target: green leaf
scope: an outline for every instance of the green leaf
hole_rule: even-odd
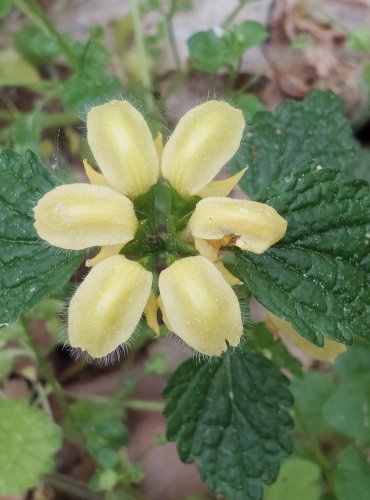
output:
[[[12,8],[12,0],[2,0],[0,3],[0,18],[3,18],[7,16],[10,12]]]
[[[199,32],[195,33],[187,42],[191,59],[195,67],[205,71],[212,72],[224,67],[229,66],[242,57],[245,50],[251,47],[260,45],[266,39],[268,35],[263,25],[254,21],[245,21],[230,31],[221,30],[221,28],[217,29]]]
[[[104,405],[85,400],[81,400],[70,408],[72,417],[72,423],[74,427],[84,437],[86,448],[90,454],[94,457],[98,464],[105,468],[112,468],[120,461],[119,450],[128,441],[128,431],[114,411],[109,405]]]
[[[334,487],[338,500],[347,500],[351,499],[362,500],[369,500],[370,484],[370,466],[365,457],[352,445],[344,449],[339,458],[337,466],[334,472]]]
[[[49,36],[36,26],[32,25],[25,26],[16,33],[14,40],[14,45],[23,56],[32,63],[38,65],[45,65],[45,63],[53,60],[60,52],[59,46],[53,37]]]
[[[66,107],[78,112],[82,112],[90,107],[99,103],[108,101],[118,94],[120,90],[120,85],[117,79],[107,73],[105,69],[109,61],[109,54],[96,40],[91,40],[84,46],[76,45],[76,50],[80,53],[79,66],[77,70],[66,83],[63,89],[61,100]]]
[[[20,86],[25,85],[39,81],[40,77],[36,69],[15,50],[11,46],[5,50],[0,51],[0,87],[5,86]]]
[[[264,111],[265,107],[256,95],[251,93],[245,93],[237,98],[235,101],[235,106],[242,110],[245,115],[246,115],[248,119],[258,112],[260,111]]]
[[[50,173],[33,153],[29,151],[23,157],[11,151],[3,151],[0,157],[0,236],[1,246],[0,269],[0,285],[2,293],[0,304],[0,322],[3,326],[12,322],[43,299],[61,291],[68,282],[70,277],[82,260],[83,254],[79,252],[70,253],[48,246],[45,242],[40,240],[33,226],[33,216],[32,209],[41,195],[59,184],[59,180]]]
[[[369,373],[370,359],[370,345],[369,345],[359,339],[348,350],[340,355],[336,360],[332,368],[333,372],[344,379],[348,379],[351,377],[357,377]]]
[[[370,441],[370,376],[367,374],[342,381],[327,400],[323,408],[323,417],[326,423],[344,435],[350,437]]]
[[[195,461],[199,467],[201,476],[215,494],[226,494],[234,500],[256,500],[262,498],[263,484],[270,484],[275,480],[282,457],[288,455],[292,448],[290,433],[292,421],[285,407],[292,405],[292,398],[287,386],[288,382],[272,363],[257,352],[245,352],[238,350],[217,359],[198,362],[191,359],[182,364],[171,378],[163,393],[168,400],[164,413],[168,418],[167,436],[169,440],[176,440],[180,457],[185,462],[190,463]]]
[[[299,499],[310,500],[319,500],[321,491],[320,479],[321,471],[317,465],[308,459],[298,457],[294,457],[285,461],[282,465],[276,482],[270,486],[265,488],[264,500],[295,500]]]
[[[311,43],[311,37],[308,35],[303,35],[296,38],[292,41],[291,46],[292,48],[298,50],[302,50],[309,46]]]
[[[358,158],[361,150],[353,136],[350,123],[344,115],[344,105],[342,100],[330,92],[315,91],[309,95],[301,102],[287,100],[278,107],[275,113],[263,112],[255,114],[248,129],[246,139],[242,144],[232,164],[233,171],[238,171],[248,165],[249,167],[239,184],[250,197],[257,198],[261,190],[280,177],[288,176],[312,160],[328,168],[338,168],[357,178]],[[360,178],[365,173],[366,179],[370,179],[370,165],[366,172],[360,172]]]
[[[347,40],[346,47],[349,51],[357,53],[365,53],[370,52],[370,30],[368,26],[361,26],[351,33],[349,39]]]
[[[328,376],[316,371],[308,371],[302,379],[294,379],[291,384],[291,387],[295,402],[299,410],[310,429],[311,433],[317,436],[322,435],[328,432],[328,426],[323,422],[322,410],[325,403],[333,391],[334,387],[333,383]]]
[[[41,476],[50,470],[53,466],[53,455],[61,447],[61,430],[44,411],[30,407],[24,400],[10,400],[0,399],[0,495],[18,495],[30,488],[36,486]]]
[[[347,180],[336,170],[310,164],[300,170],[274,183],[261,194],[259,201],[272,205],[288,223],[287,233],[281,241],[261,255],[238,252],[236,266],[239,275],[259,301],[270,311],[290,323],[301,335],[317,345],[323,346],[324,335],[340,342],[351,343],[353,335],[358,335],[370,340],[368,307],[370,303],[369,273],[370,269],[369,249],[370,235],[370,200],[368,183],[360,180]]]
[[[302,377],[302,367],[299,361],[290,354],[281,340],[277,340],[273,338],[271,333],[265,325],[264,323],[256,323],[251,331],[250,326],[248,324],[247,336],[245,342],[246,348],[256,348],[264,351],[268,351],[270,355],[269,358],[280,368],[284,368],[290,371],[294,375],[298,377]]]

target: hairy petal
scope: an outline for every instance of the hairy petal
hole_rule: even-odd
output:
[[[224,236],[235,236],[235,245],[244,250],[259,254],[264,252],[272,245],[279,241],[285,234],[287,227],[287,222],[269,205],[257,202],[219,197],[210,197],[199,201],[194,212],[190,218],[188,226],[194,238],[200,238],[208,240],[221,240]]]
[[[190,346],[201,353],[212,356],[216,356],[227,349],[226,339],[232,346],[238,346],[243,331],[240,308],[237,298],[231,287],[214,265],[201,256],[183,258],[177,261],[159,275],[160,304],[166,323],[170,329]]]
[[[124,244],[133,239],[137,228],[137,221],[132,202],[123,195],[108,187],[85,184],[80,183],[59,186],[44,195],[34,208],[35,222],[35,227],[40,237],[53,245],[64,249],[79,250],[95,246]]]
[[[117,255],[103,260],[91,270],[72,298],[69,308],[68,317],[68,325],[69,337],[71,345],[82,349],[94,357],[101,357],[107,355],[124,342],[130,338],[141,317],[150,294],[152,282],[152,273],[148,272],[138,263],[130,260],[121,255]]]
[[[173,133],[164,148],[162,162],[162,174],[182,196],[193,196],[202,190],[216,175],[225,163],[233,157],[239,147],[245,124],[242,112],[234,108],[225,102],[217,101],[210,101],[196,107],[189,111],[182,117]]]
[[[111,101],[111,102],[92,108],[87,117],[87,136],[89,145],[96,160],[105,177],[113,187],[128,197],[133,198],[146,191],[157,182],[159,174],[159,161],[156,149],[150,130],[143,117],[128,101]]]

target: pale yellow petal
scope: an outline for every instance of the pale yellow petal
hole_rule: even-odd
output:
[[[124,244],[133,239],[137,228],[137,221],[132,202],[124,196],[111,188],[80,183],[59,186],[43,196],[34,209],[35,221],[35,227],[40,237],[55,246],[66,249],[78,250],[95,246]]]
[[[274,325],[276,326],[283,337],[290,343],[301,350],[306,355],[313,359],[323,361],[333,364],[337,356],[347,350],[347,346],[343,344],[334,341],[325,337],[324,346],[320,347],[315,345],[300,335],[291,325],[291,324],[270,313],[269,317]]]
[[[99,167],[111,185],[126,196],[133,198],[146,191],[157,182],[159,174],[159,162],[157,153],[151,133],[142,115],[127,101],[111,101],[111,102],[92,108],[87,117],[87,134],[88,142]]]
[[[119,254],[120,251],[123,247],[122,243],[117,245],[114,245],[102,246],[101,249],[98,254],[94,257],[86,260],[85,265],[87,267],[93,267],[103,260],[109,257]]]
[[[194,240],[194,244],[196,249],[199,253],[200,255],[205,257],[209,260],[213,262],[217,260],[219,256],[219,251],[220,245],[216,244],[212,244],[210,241],[195,237]]]
[[[159,161],[159,164],[161,164],[163,153],[163,148],[164,150],[163,143],[163,138],[161,133],[158,133],[154,141],[155,146],[157,153]]]
[[[218,262],[214,262],[215,267],[218,269],[226,281],[232,286],[240,285],[242,282],[227,269],[224,265],[222,261],[216,261]]]
[[[84,162],[83,163],[86,175],[88,178],[91,184],[96,185],[111,187],[111,186],[107,180],[104,176],[104,175],[98,172],[94,169],[93,168],[86,159],[82,161]]]
[[[158,337],[160,333],[160,329],[157,316],[157,312],[159,307],[157,298],[153,292],[151,291],[146,305],[144,311],[144,312],[148,326],[154,331]]]
[[[139,263],[126,259],[122,254],[106,259],[93,268],[79,287],[72,298],[69,308],[68,317],[68,325],[69,337],[72,347],[76,347],[88,352],[92,356],[97,358],[107,355],[130,338],[142,315],[150,293],[152,282],[152,273],[148,272]]]
[[[246,171],[247,167],[230,177],[223,179],[211,181],[207,186],[196,194],[202,198],[210,197],[228,196],[230,193],[238,183]]]
[[[253,252],[258,254],[264,252],[272,245],[279,241],[285,234],[287,226],[287,222],[269,205],[257,202],[245,200],[241,200],[219,197],[210,197],[199,201],[194,212],[189,221],[188,227],[195,238],[201,238],[211,240],[219,240],[228,235],[234,236],[234,244],[244,250]]]
[[[182,196],[191,196],[200,192],[217,174],[226,162],[232,158],[239,147],[245,124],[242,112],[234,108],[224,101],[210,101],[193,108],[182,117],[173,133],[164,148],[162,163],[162,174]]]
[[[217,356],[227,349],[227,342],[233,346],[238,346],[243,330],[240,307],[237,298],[232,289],[212,263],[205,258],[200,256],[183,258],[177,261],[159,275],[159,287],[161,295],[161,308],[168,325],[183,341],[196,350],[206,355]]]

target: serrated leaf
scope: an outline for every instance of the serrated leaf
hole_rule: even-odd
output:
[[[337,496],[338,500],[347,500],[351,499],[362,500],[369,500],[370,484],[370,466],[368,462],[359,450],[354,447],[356,446],[351,445],[346,448],[339,457],[337,465],[333,475],[335,492]]]
[[[30,407],[24,400],[10,400],[0,399],[0,495],[17,495],[37,485],[41,476],[53,467],[53,455],[61,447],[61,429],[50,418],[46,413],[38,409]]]
[[[308,459],[297,457],[292,457],[283,463],[277,479],[275,483],[265,489],[264,500],[295,500],[299,499],[310,500],[319,500],[321,491],[320,481],[321,471],[317,465]]]
[[[304,164],[312,160],[326,167],[337,168],[349,173],[352,177],[357,176],[358,160],[361,151],[358,144],[353,136],[350,123],[344,115],[344,105],[342,100],[330,92],[314,91],[301,102],[286,100],[278,107],[274,114],[267,112],[258,113],[254,115],[247,132],[246,140],[242,144],[232,164],[232,170],[237,171],[243,169],[247,164],[249,167],[239,184],[250,197],[257,199],[261,190],[280,177],[287,176],[299,169]],[[359,176],[370,180],[370,165],[367,165],[367,172],[360,170]]]
[[[287,386],[288,382],[272,363],[257,352],[245,352],[238,350],[221,358],[210,361],[197,362],[189,360],[182,364],[171,378],[164,392],[164,396],[169,399],[164,413],[168,418],[167,436],[169,440],[177,440],[177,446],[181,459],[185,462],[197,462],[201,476],[215,494],[227,494],[228,498],[235,500],[256,500],[262,498],[263,485],[272,483],[277,475],[281,459],[290,453],[292,448],[290,431],[293,422],[285,408],[292,404],[292,398]]]
[[[370,264],[370,200],[368,183],[358,180],[350,181],[345,179],[339,171],[309,164],[297,172],[274,183],[261,194],[259,201],[271,204],[288,223],[287,232],[283,240],[261,255],[238,252],[236,265],[239,274],[256,297],[268,310],[290,323],[304,337],[318,345],[323,345],[324,335],[340,342],[351,343],[353,335],[358,335],[370,340],[368,308],[370,304],[369,278]]]
[[[82,260],[83,256],[81,252],[70,253],[48,246],[46,242],[40,240],[33,226],[33,217],[32,208],[42,194],[50,190],[61,182],[49,172],[32,152],[27,152],[23,157],[11,151],[4,151],[0,157],[0,238],[1,244],[0,267],[0,286],[1,290],[0,311],[0,322],[2,326],[10,323],[17,319],[23,312],[28,310],[45,298],[61,291]]]

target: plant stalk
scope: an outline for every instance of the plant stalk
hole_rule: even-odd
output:
[[[69,415],[70,413],[68,405],[64,396],[63,390],[59,383],[56,379],[38,346],[33,338],[29,325],[29,320],[22,316],[21,317],[21,322],[24,329],[26,333],[29,346],[33,352],[36,358],[38,365],[39,370],[45,378],[52,390],[57,400],[65,415]]]

